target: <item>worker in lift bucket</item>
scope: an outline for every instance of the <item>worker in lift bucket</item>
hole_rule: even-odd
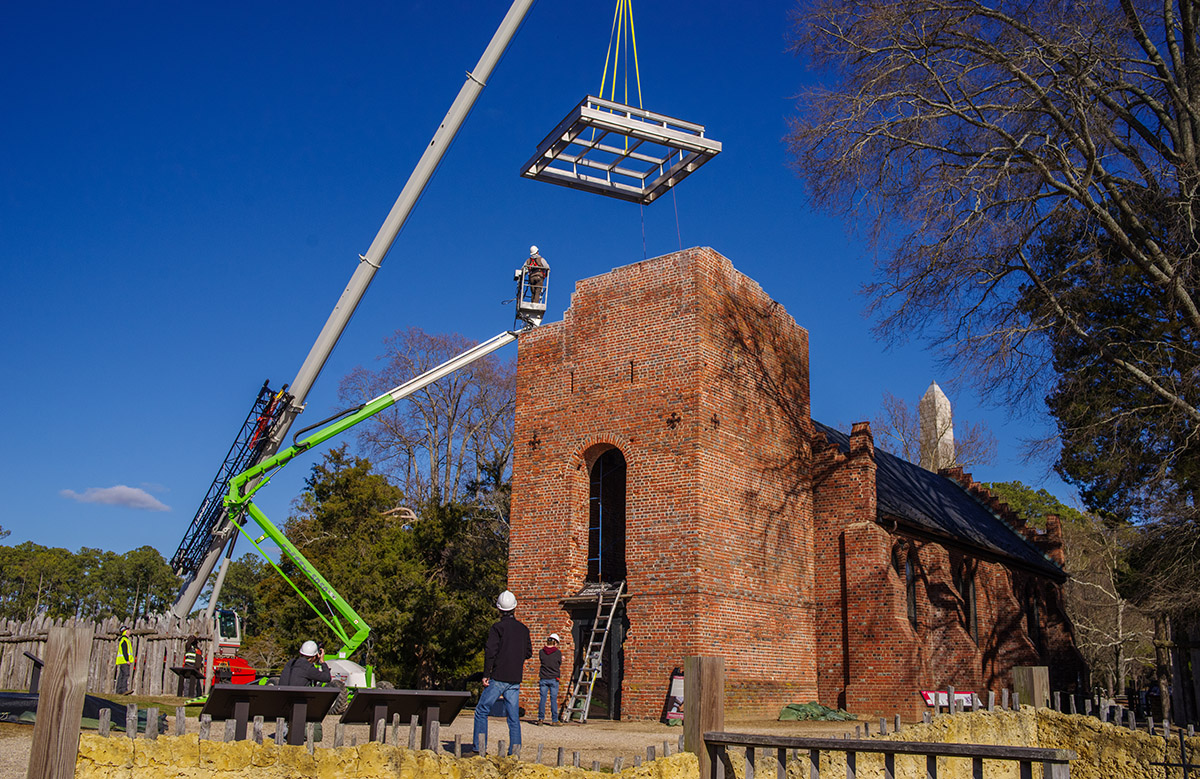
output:
[[[530,292],[532,303],[541,303],[544,295],[545,280],[550,268],[548,262],[539,253],[538,247],[535,245],[530,247],[530,255],[524,266],[527,286]]]

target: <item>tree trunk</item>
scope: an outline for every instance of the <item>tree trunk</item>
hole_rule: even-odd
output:
[[[1154,619],[1154,641],[1156,672],[1156,679],[1159,690],[1162,709],[1162,717],[1164,722],[1169,722],[1171,718],[1171,703],[1170,699],[1171,691],[1170,634],[1170,620],[1165,614],[1157,613]]]
[[[1117,678],[1116,688],[1113,694],[1123,694],[1126,689],[1126,679],[1124,649],[1124,643],[1126,639],[1123,629],[1123,620],[1125,605],[1124,599],[1118,597],[1117,601],[1116,624],[1116,632],[1117,640],[1115,649],[1116,659],[1115,657]]]

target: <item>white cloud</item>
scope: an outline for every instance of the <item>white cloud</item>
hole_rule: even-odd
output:
[[[78,493],[73,490],[65,489],[60,492],[61,496],[83,503],[95,503],[120,506],[151,511],[169,511],[170,507],[160,501],[141,488],[131,487],[124,485],[117,485],[112,487],[102,488],[88,488],[82,493]]]

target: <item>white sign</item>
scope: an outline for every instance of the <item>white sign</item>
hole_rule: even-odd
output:
[[[947,691],[920,691],[926,705],[931,707],[935,706],[949,708],[949,697]],[[955,697],[956,708],[975,708],[978,700],[973,692],[967,691],[955,691]]]

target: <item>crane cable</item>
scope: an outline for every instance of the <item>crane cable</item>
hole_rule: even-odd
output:
[[[625,50],[625,61],[623,103],[629,106],[628,62],[630,58],[628,49],[632,44],[635,81],[637,96],[637,107],[643,109],[637,41],[632,9],[632,0],[617,0],[613,20],[608,49],[605,59],[599,96],[604,99],[606,87],[610,93],[608,99],[617,103],[616,92],[621,49]],[[682,251],[682,239],[679,221],[677,200],[672,186],[672,199],[674,205],[678,244]],[[646,253],[645,221],[644,216],[645,205],[640,206],[641,213],[643,253],[645,259]],[[611,61],[612,67],[612,82],[608,81],[609,65]],[[628,150],[629,140],[626,136],[624,140],[626,150]],[[593,127],[593,141],[595,136],[595,131]]]
[[[628,49],[632,44],[635,83],[639,108],[643,108],[635,26],[633,21],[632,0],[617,0],[608,49],[605,60],[599,96],[604,99],[606,88],[610,93],[607,99],[617,103],[616,91],[621,50],[625,50],[624,96],[620,102],[629,105],[628,63],[629,57]],[[612,80],[610,85],[608,78],[610,61],[612,65]]]

